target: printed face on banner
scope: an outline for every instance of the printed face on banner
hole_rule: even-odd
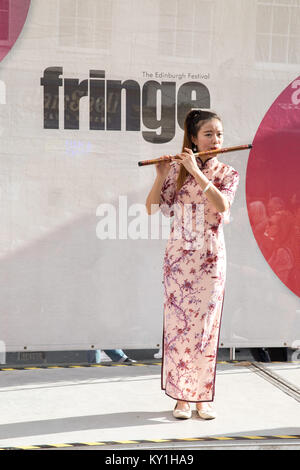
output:
[[[300,164],[299,152],[300,146],[300,77],[298,77],[277,98],[266,114],[257,131],[249,157],[246,179],[246,187],[247,205],[250,221],[255,238],[262,253],[271,268],[283,283],[293,292],[300,297],[300,188],[299,184]]]
[[[22,30],[25,23],[31,0],[24,0],[17,2],[9,0],[0,0],[0,62],[6,56],[14,45],[20,34]]]

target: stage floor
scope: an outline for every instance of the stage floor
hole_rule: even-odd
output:
[[[207,421],[201,420],[194,410],[191,420],[177,420],[171,415],[175,402],[160,389],[160,362],[152,362],[138,362],[133,365],[120,365],[108,364],[84,366],[49,366],[42,368],[36,366],[20,369],[2,365],[0,373],[0,417],[0,448],[75,449],[168,449],[275,448],[300,449],[300,362],[279,363],[231,362],[219,361],[217,367],[215,405],[218,415],[215,420]]]

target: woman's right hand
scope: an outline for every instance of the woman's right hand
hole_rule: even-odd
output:
[[[169,172],[171,167],[172,161],[176,160],[173,157],[170,161],[166,161],[157,163],[155,164],[156,168],[157,176],[163,179],[165,179]],[[164,157],[172,157],[169,155],[164,155]]]
[[[165,178],[166,178],[175,159],[175,157],[168,155],[168,157],[171,157],[170,160],[162,161],[155,164],[156,168],[157,176],[154,182],[151,190],[147,198],[146,202],[147,214],[151,215],[158,211],[160,202],[160,197]]]

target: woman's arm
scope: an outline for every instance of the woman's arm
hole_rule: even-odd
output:
[[[156,213],[159,209],[160,197],[163,184],[170,170],[171,166],[170,162],[161,162],[155,165],[156,169],[157,175],[153,185],[150,191],[146,200],[146,207],[148,215]]]
[[[195,156],[191,150],[192,149],[185,148],[186,152],[181,153],[176,156],[179,161],[183,164],[188,171],[195,179],[200,186],[203,191],[210,181],[208,179],[202,172],[199,168],[196,161]],[[229,209],[229,204],[226,197],[212,184],[206,191],[205,193],[207,197],[214,206],[217,212],[224,212]]]
[[[229,209],[229,205],[226,197],[212,184],[205,193],[210,202],[212,203],[218,212],[224,212]],[[202,173],[200,169],[193,171],[192,175],[193,175],[195,179],[200,186],[203,191],[209,182],[208,178]]]
[[[146,207],[148,215],[150,215],[156,213],[159,209],[160,196],[162,187],[164,182],[165,178],[158,175],[157,175],[151,190],[150,191],[147,198],[146,203]],[[155,205],[154,207],[152,206]]]

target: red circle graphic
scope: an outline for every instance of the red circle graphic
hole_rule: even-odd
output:
[[[20,34],[25,23],[29,8],[31,0],[0,0],[0,61],[6,56],[13,46],[18,38]]]
[[[282,92],[269,109],[263,119],[254,138],[253,147],[249,156],[246,175],[246,196],[248,213],[254,236],[263,255],[271,268],[283,283],[295,294],[300,297],[300,156],[300,76]]]

